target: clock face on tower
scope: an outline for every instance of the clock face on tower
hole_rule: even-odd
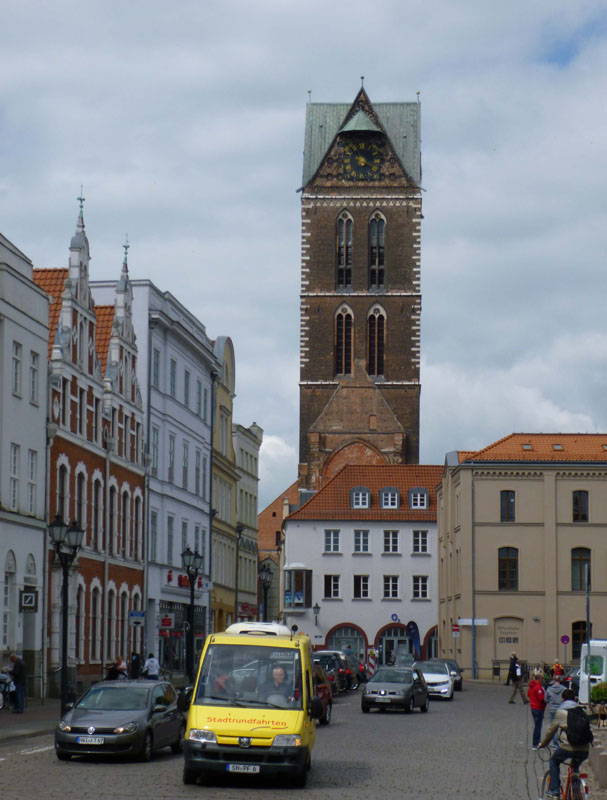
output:
[[[367,141],[358,141],[356,142],[349,142],[344,148],[343,160],[344,168],[344,177],[349,180],[379,180],[381,173],[381,168],[383,161],[383,154],[381,149],[377,144]]]

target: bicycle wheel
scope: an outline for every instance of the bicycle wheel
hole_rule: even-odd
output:
[[[550,790],[550,773],[548,769],[544,775],[542,783],[541,792],[540,796],[541,800],[551,800],[552,796],[549,794]]]
[[[566,800],[584,800],[584,796],[581,781],[578,774],[572,774],[570,779],[568,792]]]

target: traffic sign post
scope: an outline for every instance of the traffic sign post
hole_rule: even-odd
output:
[[[453,638],[459,638],[460,634],[460,625],[458,624],[453,623],[452,626],[452,634]]]
[[[568,644],[570,640],[569,635],[566,634],[562,635],[560,640],[561,642],[564,646],[564,658],[563,662],[565,668],[567,664],[567,644]]]

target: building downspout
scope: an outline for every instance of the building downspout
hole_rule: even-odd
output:
[[[157,653],[156,646],[150,647],[150,624],[147,613],[148,609],[149,565],[150,543],[149,538],[150,534],[151,504],[149,500],[149,491],[150,471],[152,466],[150,449],[151,441],[151,389],[152,337],[152,320],[148,319],[147,366],[147,391],[146,414],[146,456],[145,491],[145,518],[146,522],[145,551],[143,555],[144,569],[143,584],[144,632],[144,654],[151,652]]]
[[[475,494],[474,471],[474,463],[472,465],[471,502],[472,509],[471,530],[471,547],[472,551],[471,556],[472,584],[472,623],[471,627],[472,669],[472,675],[473,679],[477,679],[478,675],[478,670],[476,652],[476,598],[475,594],[476,588],[475,561],[476,563],[475,548]]]

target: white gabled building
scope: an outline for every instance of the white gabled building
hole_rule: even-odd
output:
[[[180,555],[187,547],[203,556],[202,573],[196,582],[194,601],[195,650],[198,654],[209,628],[210,612],[210,487],[212,464],[211,440],[213,385],[220,367],[204,325],[169,292],[160,291],[150,280],[132,280],[133,321],[138,347],[138,374],[142,390],[145,419],[146,451],[148,455],[146,579],[146,612],[145,631],[146,651],[153,651],[165,667],[177,671],[185,670],[186,624],[190,602],[190,588]],[[98,281],[90,284],[96,301],[103,302],[114,294],[115,283]]]
[[[47,406],[48,298],[32,281],[33,267],[31,261],[0,233],[0,616],[0,667],[11,651],[22,653],[29,676],[42,676],[42,661],[46,519],[45,478],[46,474]],[[38,694],[42,682],[30,681],[28,691]]]
[[[443,470],[441,466],[407,465],[378,466],[348,465],[285,519],[285,553],[283,569],[283,615],[286,622],[309,634],[316,649],[350,649],[365,662],[370,650],[375,650],[380,664],[389,661],[397,646],[404,645],[424,658],[435,655],[438,612],[438,557],[436,492]]]

